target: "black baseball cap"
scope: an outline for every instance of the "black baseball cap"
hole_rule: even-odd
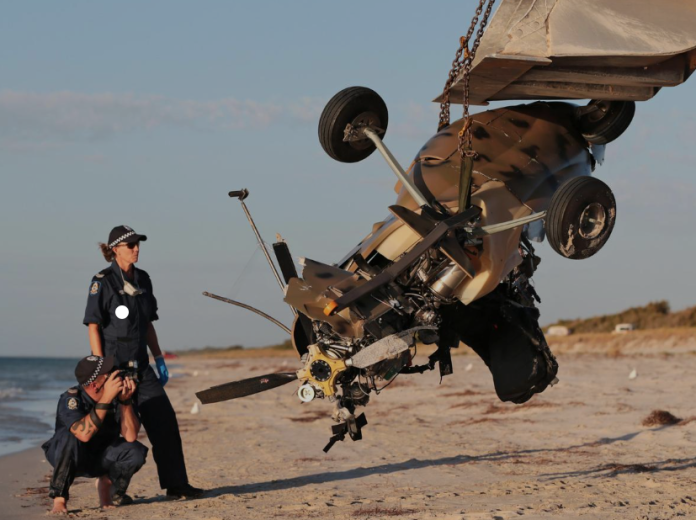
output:
[[[75,375],[78,383],[83,386],[94,382],[98,376],[110,373],[114,367],[115,361],[113,356],[100,357],[92,355],[84,358],[79,361],[75,369]]]
[[[110,248],[114,247],[120,243],[134,243],[140,241],[147,241],[147,236],[137,234],[131,227],[124,225],[113,227],[109,235],[108,246]]]

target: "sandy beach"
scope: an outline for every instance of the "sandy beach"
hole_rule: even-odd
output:
[[[200,500],[167,500],[159,488],[152,456],[130,485],[136,504],[106,512],[99,511],[92,481],[79,478],[71,490],[70,511],[75,518],[178,518],[205,519],[332,518],[477,519],[548,518],[647,519],[696,518],[696,411],[693,401],[696,366],[696,341],[693,333],[648,340],[641,336],[619,340],[624,347],[610,351],[594,348],[592,340],[569,340],[553,348],[559,352],[559,384],[521,406],[498,402],[488,370],[475,355],[455,355],[455,374],[440,381],[437,372],[401,376],[364,408],[368,421],[362,442],[340,442],[327,454],[321,452],[330,435],[329,403],[321,400],[302,405],[294,394],[295,383],[245,399],[200,407],[200,414],[191,414],[197,389],[262,373],[297,369],[299,363],[289,352],[287,357],[224,359],[183,358],[172,371],[179,375],[166,386],[179,418],[191,483],[211,490]],[[50,505],[45,490],[50,469],[39,448],[0,458],[0,491],[4,499],[2,519],[25,519],[43,516]],[[667,411],[682,420],[672,425],[644,422],[656,410]]]

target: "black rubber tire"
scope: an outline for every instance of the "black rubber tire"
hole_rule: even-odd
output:
[[[339,162],[352,163],[361,161],[370,155],[376,148],[370,139],[350,142],[344,142],[344,130],[349,123],[364,122],[381,129],[386,133],[388,122],[388,111],[385,103],[377,93],[367,87],[349,87],[339,92],[327,103],[320,117],[318,130],[319,138],[322,147],[328,155]],[[384,139],[384,133],[379,136]]]
[[[583,136],[589,143],[597,145],[603,145],[612,142],[622,135],[629,127],[635,115],[635,102],[631,101],[599,101],[593,100],[588,104],[602,105],[606,107],[604,114],[601,118],[596,119],[596,113],[578,118],[580,130]]]
[[[552,248],[562,256],[572,259],[585,259],[597,253],[609,239],[615,223],[616,213],[616,201],[610,188],[601,180],[587,176],[581,176],[569,180],[562,184],[552,196],[545,220],[547,237]],[[591,224],[583,215],[588,216],[593,212],[599,215],[598,219],[602,225]]]

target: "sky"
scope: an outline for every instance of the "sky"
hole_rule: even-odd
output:
[[[126,224],[150,238],[142,246],[138,267],[149,271],[159,303],[158,335],[164,350],[232,345],[261,346],[286,340],[285,332],[249,312],[201,296],[204,290],[247,302],[289,324],[292,316],[237,201],[226,196],[230,190],[249,189],[248,206],[267,244],[279,233],[287,240],[293,255],[333,264],[357,244],[395,201],[394,176],[377,153],[358,164],[339,164],[324,154],[317,139],[317,120],[326,101],[347,86],[371,87],[385,99],[391,115],[385,142],[402,164],[407,164],[436,129],[438,106],[430,101],[441,91],[462,35],[473,13],[474,1],[442,1],[435,4],[404,0],[336,2],[225,1],[169,2],[3,2],[0,20],[0,239],[2,246],[0,277],[0,356],[76,356],[88,354],[87,328],[81,324],[92,275],[107,266],[96,247],[115,225]],[[545,242],[537,249],[543,260],[534,282],[542,300],[542,325],[563,318],[590,317],[666,298],[675,310],[695,305],[691,260],[696,255],[695,231],[696,79],[639,104],[633,125],[607,152],[606,162],[595,174],[611,186],[618,202],[617,224],[605,249],[590,259],[575,262],[558,256]]]

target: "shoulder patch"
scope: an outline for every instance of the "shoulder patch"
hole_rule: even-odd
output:
[[[105,275],[101,272],[97,274],[96,273],[95,278],[100,279],[104,277]]]
[[[74,397],[71,397],[67,400],[66,405],[69,410],[76,410],[78,407],[78,399]]]
[[[91,296],[96,295],[99,293],[101,286],[101,282],[95,281],[91,284],[89,292]]]
[[[76,387],[72,387],[67,390],[68,395],[69,394],[72,395],[76,395],[78,394],[78,390]]]

